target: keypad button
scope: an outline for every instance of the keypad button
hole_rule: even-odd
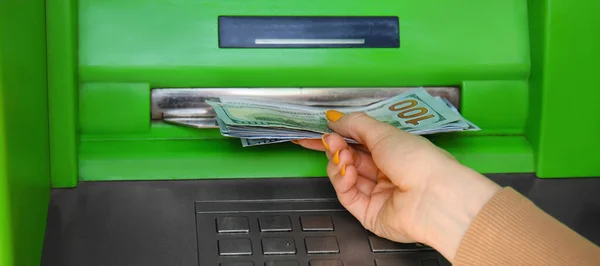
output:
[[[315,237],[305,237],[305,243],[308,254],[324,254],[339,253],[339,246],[336,238],[332,236],[323,237],[319,237],[315,236]]]
[[[289,216],[262,216],[260,217],[259,218],[259,225],[261,232],[273,232],[292,231],[291,221],[290,220]]]
[[[333,231],[334,227],[330,216],[328,215],[305,215],[307,216],[302,216],[300,217],[302,229],[304,231]]]
[[[344,266],[343,262],[340,260],[311,260],[309,263],[310,266]]]
[[[419,259],[403,258],[383,258],[379,259],[376,259],[375,262],[376,266],[421,266],[421,262]]]
[[[265,266],[299,266],[299,265],[298,261],[292,260],[270,260],[265,262]]]
[[[425,259],[427,260],[422,260],[421,262],[421,266],[439,266],[439,264],[437,260],[435,259]]]
[[[394,242],[375,236],[370,236],[368,237],[372,253],[396,252],[418,251],[433,250],[429,247],[418,243],[400,243]]]
[[[243,216],[233,216],[231,217],[220,217],[216,219],[217,229],[218,233],[249,233],[249,225],[248,218]]]
[[[232,238],[230,239],[222,239],[218,240],[218,247],[219,255],[224,256],[235,256],[252,255],[252,249],[251,240],[247,238]]]
[[[290,237],[271,237],[267,238],[263,238],[262,241],[263,255],[291,255],[296,254],[296,249],[294,239]]]
[[[235,262],[226,262],[220,263],[220,266],[254,266],[254,263],[250,261],[237,261]]]

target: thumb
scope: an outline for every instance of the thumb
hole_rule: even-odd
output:
[[[340,112],[333,110],[326,111],[326,116],[329,121],[328,125],[334,131],[340,135],[351,138],[361,143],[368,149],[372,156],[374,162],[381,172],[387,176],[394,184],[403,187],[401,177],[405,176],[425,177],[431,174],[433,165],[439,168],[449,159],[454,160],[450,154],[437,147],[426,138],[406,132],[386,123],[377,120],[363,113],[353,113],[346,115]]]
[[[347,115],[335,110],[328,110],[325,115],[329,121],[328,126],[334,131],[342,136],[351,138],[359,142],[365,146],[370,150],[376,148],[377,143],[381,143],[381,141],[392,137],[401,142],[406,141],[406,142],[415,141],[418,137],[406,132],[386,123],[376,120],[369,116],[363,113],[352,113]]]
[[[328,124],[331,129],[340,135],[354,139],[365,146],[369,151],[375,164],[384,175],[396,185],[402,184],[400,177],[408,173],[416,174],[421,177],[421,172],[426,171],[430,168],[423,167],[423,162],[429,162],[435,149],[431,149],[432,144],[424,138],[403,131],[389,124],[376,120],[369,116],[363,113],[353,113],[345,115],[337,111],[330,110],[326,112],[326,117],[330,121]]]

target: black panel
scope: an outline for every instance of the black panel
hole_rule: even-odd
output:
[[[282,199],[277,201],[270,200],[258,201],[209,201],[196,203],[196,213],[199,265],[213,265],[224,262],[243,260],[247,260],[246,256],[221,256],[214,250],[215,243],[224,238],[233,239],[239,237],[234,234],[224,237],[209,229],[211,222],[220,217],[229,216],[233,213],[242,213],[250,222],[250,229],[249,234],[254,252],[251,258],[255,265],[260,265],[272,263],[291,263],[290,257],[293,262],[303,266],[308,266],[313,259],[330,260],[313,263],[331,263],[339,260],[345,265],[373,265],[377,257],[409,256],[418,259],[432,259],[444,263],[442,256],[434,251],[409,254],[405,252],[393,252],[381,255],[371,252],[368,238],[369,232],[364,229],[358,221],[339,205],[337,209],[331,208],[333,199],[313,199],[309,200],[291,199]],[[291,224],[291,230],[285,231],[261,231],[260,222],[262,217],[288,217]],[[262,211],[249,212],[246,207],[251,206],[260,210],[263,205]],[[216,208],[220,204],[226,211]],[[314,229],[306,231],[304,227]],[[286,219],[275,219],[281,221],[286,221]],[[207,213],[207,209],[214,210]]]
[[[436,260],[432,260],[428,259],[426,260],[422,260],[421,262],[421,266],[439,266],[439,264]]]
[[[400,44],[399,35],[399,24],[398,17],[310,17],[276,16],[269,17],[255,16],[222,16],[218,18],[219,30],[219,47],[224,48],[398,48]]]
[[[315,264],[319,261],[334,261],[343,258],[344,250],[354,250],[357,254],[344,261],[344,266],[362,265],[375,266],[374,259],[364,264],[364,258],[370,256],[398,256],[390,253],[372,253],[368,238],[371,234],[363,229],[347,212],[340,210],[333,190],[327,178],[309,178],[305,179],[273,179],[161,181],[101,182],[83,182],[73,189],[52,189],[42,261],[43,266],[98,266],[103,265],[120,266],[143,265],[199,265],[199,242],[204,244],[219,259],[217,240],[227,238],[251,238],[253,251],[251,256],[222,256],[224,263],[242,263],[225,265],[245,266],[263,256],[260,240],[264,237],[286,237],[288,233],[294,238],[297,251],[297,255],[271,256],[270,260],[295,261],[303,266],[336,265],[332,264]],[[528,197],[544,210],[596,244],[600,244],[600,178],[574,179],[538,179],[532,174],[512,174],[508,175],[489,175],[493,180],[504,186],[511,186]],[[301,255],[307,252],[303,237],[308,236],[335,236],[339,242],[340,254]],[[312,215],[327,213],[331,215],[334,231],[302,231],[300,221],[306,210]],[[289,217],[294,231],[280,232],[260,232],[258,218],[267,215],[285,215]],[[248,216],[249,233],[217,233],[217,217]],[[424,266],[443,266],[442,261],[424,259],[419,262]],[[408,258],[421,258],[419,254],[426,254],[431,252],[417,252],[407,254]],[[237,204],[228,203],[245,200],[244,211],[240,211]],[[264,206],[263,201],[284,203]],[[319,201],[317,206],[306,202]],[[198,223],[204,224],[199,232]],[[281,205],[288,211],[281,212]],[[252,263],[257,266],[263,263]]]

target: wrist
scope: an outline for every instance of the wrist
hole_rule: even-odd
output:
[[[458,165],[453,171],[449,171],[444,174],[441,180],[437,180],[436,185],[432,186],[437,203],[436,211],[431,215],[434,220],[431,224],[433,228],[428,228],[428,233],[425,240],[427,244],[433,247],[451,262],[453,261],[462,239],[476,216],[487,203],[502,188],[484,176],[462,165]]]

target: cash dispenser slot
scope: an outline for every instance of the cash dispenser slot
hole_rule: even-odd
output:
[[[223,96],[265,100],[269,101],[327,108],[363,106],[383,100],[405,92],[414,87],[394,87],[392,88],[156,88],[151,90],[151,116],[153,120],[199,128],[217,128],[215,113],[211,106],[206,104],[206,100],[216,100]],[[427,92],[434,96],[438,96],[447,99],[456,107],[460,107],[460,89],[456,87],[426,87]]]

